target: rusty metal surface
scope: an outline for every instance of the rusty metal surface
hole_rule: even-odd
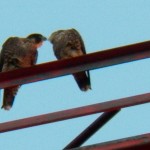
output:
[[[121,139],[113,141],[106,142],[98,144],[91,145],[77,148],[69,149],[67,150],[150,150],[150,133],[146,134],[145,134],[137,136]]]
[[[58,61],[56,61],[40,64],[32,67],[21,69],[16,70],[9,72],[0,73],[0,88],[3,88],[20,84],[24,84],[33,82],[52,78],[56,77],[70,74],[75,72],[89,70],[105,67],[123,63],[129,62],[146,58],[150,58],[150,41],[146,41],[146,42],[139,43],[125,46],[116,48],[109,49],[104,51],[101,51],[93,53],[78,57],[70,59]]]
[[[1,133],[14,130],[25,128],[33,126],[40,125],[53,122],[60,121],[73,118],[84,116],[88,115],[102,112],[106,112],[121,109],[119,108],[123,108],[136,105],[150,102],[150,93],[148,93],[146,94],[140,95],[124,98],[106,102],[90,105],[77,108],[75,108],[67,110],[45,114],[28,118],[2,123],[0,123],[0,133]]]
[[[106,112],[104,113],[99,117],[89,126],[80,134],[66,146],[63,150],[65,150],[73,148],[79,147],[84,143],[94,134],[100,129],[109,121],[121,110],[114,110],[116,111]]]

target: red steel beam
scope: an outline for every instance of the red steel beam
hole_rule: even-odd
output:
[[[121,110],[116,110],[114,111],[106,112],[104,113],[99,117],[90,125],[81,133],[73,140],[62,150],[65,150],[73,148],[79,147],[84,143],[94,134],[100,129],[109,121]]]
[[[55,112],[41,115],[23,119],[13,121],[2,123],[0,123],[0,133],[1,133],[14,130],[30,127],[54,122],[79,117],[88,115],[102,112],[106,112],[121,109],[119,108],[123,108],[136,105],[150,102],[150,93],[148,93],[146,94],[140,95],[124,98],[106,102],[90,105],[77,108],[75,108],[67,110]]]
[[[104,51],[101,51],[93,53],[78,57],[59,61],[55,61],[36,65],[32,67],[21,69],[16,70],[8,72],[0,73],[0,88],[4,88],[20,84],[20,85],[33,82],[52,78],[56,77],[70,74],[76,72],[95,69],[114,65],[129,62],[146,58],[150,58],[150,41],[146,41],[146,42],[139,43],[125,46],[116,48],[109,49]]]
[[[98,144],[91,145],[77,148],[69,149],[67,150],[150,150],[150,133],[146,134],[145,134],[137,136],[121,139],[113,141],[107,142],[102,143]]]

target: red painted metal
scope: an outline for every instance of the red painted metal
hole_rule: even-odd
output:
[[[121,47],[109,49],[104,51],[101,51],[93,53],[78,57],[59,61],[55,61],[37,65],[28,68],[20,69],[8,72],[0,73],[0,88],[5,88],[11,86],[17,85],[19,84],[20,85],[33,82],[52,78],[56,77],[70,74],[75,72],[89,70],[105,67],[123,63],[129,62],[146,58],[150,58],[150,41],[146,41],[146,42],[139,43]]]
[[[139,43],[125,46],[106,50],[93,53],[78,57],[59,61],[55,61],[42,64],[36,65],[32,67],[20,69],[8,72],[0,73],[0,88],[5,88],[10,86],[26,84],[29,83],[48,79],[66,75],[76,72],[95,69],[129,62],[147,58],[150,58],[150,40],[145,42]],[[111,115],[109,116],[112,112],[110,111],[117,111],[118,109],[136,105],[150,102],[150,93],[146,93],[148,94],[139,95],[120,99],[101,103],[67,110],[45,114],[28,118],[2,123],[0,123],[0,133],[34,126],[69,119],[88,115],[97,113],[104,112],[104,116],[102,116],[88,128],[75,140],[79,140],[78,144],[82,142],[87,139],[86,134],[90,134],[87,136],[91,136],[98,129],[97,122],[102,117],[101,125],[102,124],[106,123]],[[147,134],[138,136],[114,141],[102,143],[84,147],[72,149],[73,150],[113,150],[111,149],[120,150],[142,150],[140,149],[149,150],[150,148],[150,134]],[[93,131],[89,132],[92,127]]]
[[[99,117],[89,126],[80,134],[66,146],[63,150],[65,150],[78,147],[82,145],[84,143],[94,134],[100,129],[109,121],[121,110],[114,110],[116,111],[106,112],[104,113]]]
[[[41,115],[23,119],[2,123],[0,123],[0,133],[1,133],[14,130],[25,128],[33,126],[40,125],[53,122],[60,121],[73,118],[84,116],[88,115],[102,112],[106,112],[121,109],[119,108],[123,108],[136,105],[150,102],[150,93],[145,94],[129,97],[111,101],[100,103],[82,107],[66,110],[52,113],[46,114]]]
[[[137,136],[121,139],[113,141],[106,142],[104,143],[96,144],[88,146],[81,147],[77,148],[69,149],[67,150],[150,150],[150,132],[149,134],[145,134]]]

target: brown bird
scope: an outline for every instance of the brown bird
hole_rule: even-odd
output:
[[[46,39],[43,35],[34,33],[28,36],[26,37],[28,38],[12,37],[8,38],[3,44],[0,56],[0,71],[3,72],[9,71],[21,68],[29,67],[35,65],[37,60],[38,53],[37,50],[42,44]],[[14,100],[20,86],[20,85],[16,86],[10,87],[4,89],[3,97],[3,101],[2,108],[6,109],[4,110],[9,110],[13,105]]]
[[[77,30],[73,29],[70,29],[66,30],[59,30],[51,34],[50,38],[49,36],[49,41],[53,44],[53,48],[54,52],[55,55],[58,60],[70,58],[80,56],[86,54],[84,43],[81,36]],[[73,73],[73,75],[79,87],[82,91],[86,91],[90,89],[91,89],[90,75],[89,71],[83,71],[81,72]]]

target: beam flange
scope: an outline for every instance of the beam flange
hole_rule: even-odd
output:
[[[128,106],[133,106],[150,102],[150,93],[146,93],[148,94],[145,94],[129,97],[106,102],[90,105],[77,108],[70,109],[56,112],[50,113],[32,117],[22,119],[8,122],[2,123],[0,123],[0,133],[1,133],[14,130],[30,127],[44,124],[49,123],[65,120],[79,117],[84,116],[85,116],[102,112],[107,112],[120,109],[121,108],[130,107]]]
[[[98,144],[91,145],[77,148],[69,149],[67,150],[149,150],[150,148],[150,132],[149,134],[145,134],[137,136],[121,139],[113,141],[106,142]]]
[[[150,41],[119,47],[110,49],[93,53],[92,53],[74,58],[70,59],[62,60],[58,61],[54,61],[37,65],[27,68],[19,69],[7,72],[0,73],[0,88],[4,88],[12,86],[25,84],[29,83],[43,80],[53,78],[60,76],[71,74],[75,72],[76,72],[95,69],[110,66],[129,62],[142,59],[149,58],[150,56]]]

